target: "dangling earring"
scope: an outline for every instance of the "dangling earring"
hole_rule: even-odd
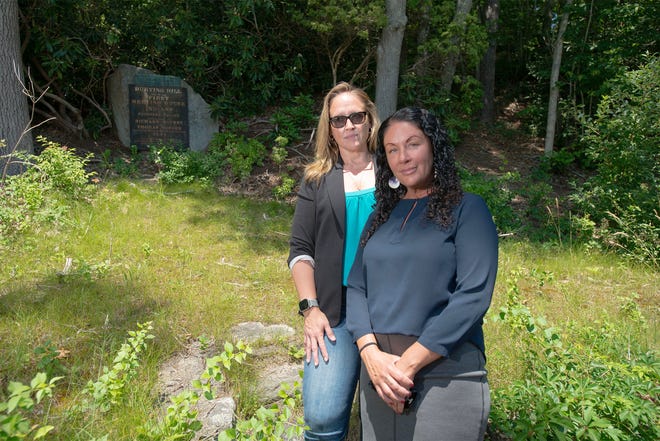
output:
[[[393,189],[397,189],[400,185],[400,183],[398,179],[394,176],[393,176],[389,179],[388,184],[388,186]]]

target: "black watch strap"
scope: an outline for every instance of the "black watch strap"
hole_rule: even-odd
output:
[[[304,299],[299,302],[299,314],[303,316],[303,312],[313,307],[318,307],[319,305],[317,299],[313,299],[309,298],[311,299]]]

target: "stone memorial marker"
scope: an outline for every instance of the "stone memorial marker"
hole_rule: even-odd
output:
[[[131,144],[144,151],[150,146],[162,144],[172,145],[176,148],[189,149],[189,134],[187,89],[179,87],[144,86],[129,84],[130,139]]]
[[[218,130],[218,121],[211,117],[210,105],[183,80],[175,76],[159,75],[146,69],[122,63],[108,79],[108,90],[114,125],[119,139],[124,146],[129,147],[134,145],[140,149],[145,149],[152,145],[165,144],[197,151],[204,151]]]

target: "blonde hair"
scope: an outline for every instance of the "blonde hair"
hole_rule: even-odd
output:
[[[330,118],[329,109],[333,99],[339,95],[345,93],[349,93],[353,94],[363,102],[368,119],[371,124],[371,129],[367,141],[367,147],[369,152],[373,154],[376,150],[377,135],[380,124],[380,121],[378,116],[376,107],[364,90],[356,87],[346,82],[340,82],[333,87],[326,95],[323,102],[323,107],[320,115],[316,132],[315,155],[315,159],[305,169],[304,177],[308,181],[313,181],[318,182],[323,176],[329,172],[339,159],[339,149],[336,143],[331,137]]]

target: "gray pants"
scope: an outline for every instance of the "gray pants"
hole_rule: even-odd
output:
[[[385,404],[371,385],[366,368],[362,367],[360,378],[360,398],[363,441],[483,441],[490,409],[490,396],[484,357],[481,351],[470,343],[464,343],[453,352],[450,357],[441,359],[420,370],[414,380],[416,392],[416,397],[408,412],[398,416]],[[409,339],[411,344],[416,340],[409,337],[386,335],[377,335],[380,347],[387,352],[398,354],[410,344],[405,343],[401,347],[401,339]]]

